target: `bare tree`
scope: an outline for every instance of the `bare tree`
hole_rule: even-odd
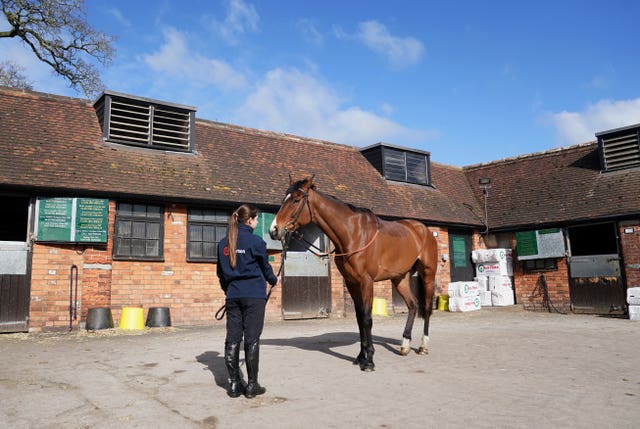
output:
[[[33,90],[33,85],[26,77],[24,74],[24,68],[9,61],[2,61],[0,64],[0,85],[8,86],[20,89]]]
[[[94,60],[105,66],[110,65],[114,52],[112,44],[114,38],[94,29],[87,24],[83,0],[0,0],[3,12],[11,29],[7,31],[0,31],[0,37],[18,37],[31,49],[38,59],[47,64],[58,74],[67,80],[71,88],[83,92],[89,99],[102,91],[103,86],[96,66],[90,62]]]

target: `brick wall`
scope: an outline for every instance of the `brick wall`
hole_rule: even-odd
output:
[[[115,202],[110,201],[108,243],[104,245],[54,244],[34,243],[31,291],[31,308],[30,331],[67,328],[69,324],[69,278],[71,265],[78,266],[78,320],[73,322],[74,329],[85,322],[88,310],[93,307],[111,307],[114,323],[118,324],[122,307],[143,307],[146,313],[150,307],[169,307],[173,325],[205,325],[225,322],[215,320],[214,315],[225,299],[216,275],[215,264],[186,262],[186,241],[187,207],[182,205],[168,205],[165,209],[164,238],[164,262],[134,261],[114,261],[112,257],[115,222]],[[343,279],[333,262],[330,266],[332,317],[343,317],[347,314],[353,314],[353,303],[344,285]],[[437,233],[439,267],[436,278],[436,297],[450,281],[449,260],[443,261],[441,256],[448,253],[448,234],[446,229],[430,228]],[[267,307],[266,320],[281,320],[282,287],[275,287]],[[390,280],[374,284],[374,296],[387,300],[388,309],[392,312],[392,288]],[[271,265],[277,271],[280,265],[280,254],[275,254]]]
[[[63,245],[35,243],[33,247],[31,279],[30,317],[29,324],[30,330],[64,329],[69,327],[70,283],[71,266],[76,265],[78,269],[78,302],[82,302],[82,266],[84,247]],[[82,309],[79,303],[78,316]],[[75,321],[73,326],[78,325]]]
[[[180,205],[170,205],[165,208],[164,237],[164,262],[136,261],[113,261],[111,292],[111,306],[115,321],[119,318],[121,307],[140,306],[146,309],[150,307],[169,307],[172,324],[179,325],[194,325],[215,323],[214,315],[217,309],[224,304],[224,294],[220,287],[214,263],[198,263],[186,262],[186,243],[187,207]]]
[[[561,312],[570,312],[570,306],[569,281],[568,267],[566,258],[562,258],[557,260],[558,269],[549,271],[525,273],[522,268],[523,264],[517,261],[517,254],[514,258],[514,269],[516,300],[518,304],[522,304],[525,309],[535,311],[549,311],[549,308],[545,305],[543,291],[543,286],[541,277],[543,274],[546,281],[550,304],[556,309]]]
[[[621,222],[619,225],[619,229],[618,233],[620,238],[621,248],[621,252],[623,256],[623,268],[625,272],[627,287],[640,287],[640,220],[633,220],[635,221]]]

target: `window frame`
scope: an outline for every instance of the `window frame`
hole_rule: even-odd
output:
[[[186,246],[186,258],[187,262],[218,262],[217,255],[218,242],[227,235],[228,227],[228,221],[231,215],[231,210],[195,207],[189,207],[187,211]],[[205,240],[204,234],[201,234],[201,240],[192,240],[192,227],[209,227],[213,228],[213,241]],[[194,242],[203,245],[206,243],[213,243],[213,254],[210,256],[205,256],[202,248],[199,256],[194,256],[192,252]],[[224,230],[219,235],[218,230]]]
[[[123,261],[164,261],[164,205],[133,202],[116,202],[115,225],[113,243],[113,259]],[[144,238],[135,238],[133,222],[144,223]],[[144,240],[144,254],[134,254],[134,240]],[[147,252],[149,242],[157,241],[157,255],[151,255]],[[148,233],[152,232],[149,228],[150,225],[157,225],[157,238],[150,238]],[[129,229],[130,238],[126,234],[126,229],[125,222],[129,222],[133,225]],[[123,253],[125,240],[130,240],[127,246],[129,249],[129,254]],[[157,208],[158,212],[152,211],[150,214],[149,207]],[[144,214],[139,210],[141,206],[145,207]],[[130,206],[130,210],[126,210],[126,206]]]
[[[550,271],[558,271],[558,262],[557,258],[540,258],[538,259],[530,259],[522,260],[523,265],[522,266],[525,273],[545,272]]]

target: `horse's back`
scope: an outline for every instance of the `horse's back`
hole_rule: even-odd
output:
[[[380,231],[386,246],[397,247],[407,250],[413,247],[413,251],[422,258],[425,258],[425,254],[435,254],[437,251],[437,243],[432,233],[428,227],[422,223],[418,221],[410,219],[404,219],[395,221],[381,221],[380,227]]]

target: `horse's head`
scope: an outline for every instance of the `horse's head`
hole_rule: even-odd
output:
[[[312,221],[311,212],[308,199],[309,192],[313,187],[313,181],[314,175],[295,181],[294,181],[289,174],[290,184],[286,192],[280,208],[271,225],[269,231],[271,238],[275,240],[282,240],[286,235],[311,222]]]

